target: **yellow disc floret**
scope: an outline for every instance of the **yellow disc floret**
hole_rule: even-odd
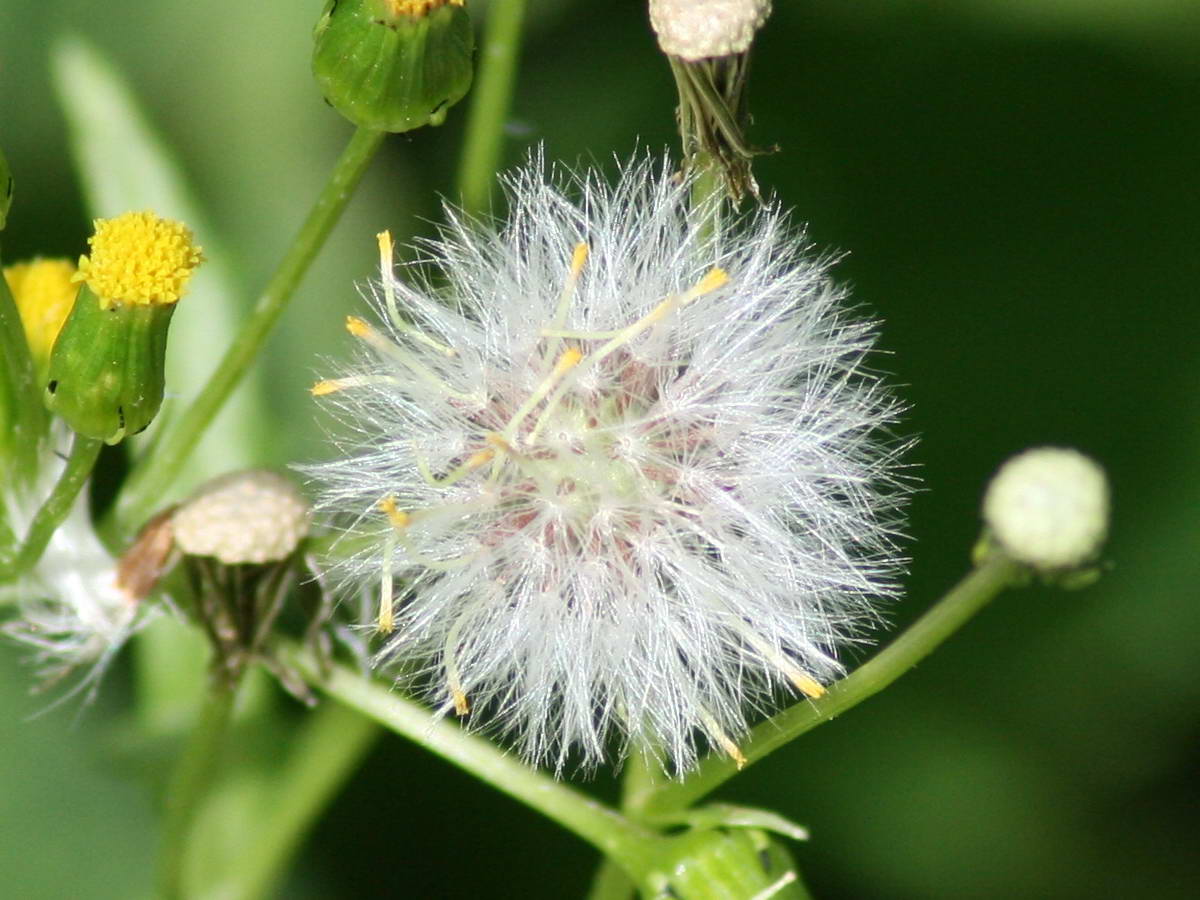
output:
[[[36,259],[4,268],[3,273],[15,300],[22,323],[30,353],[39,369],[48,362],[52,347],[73,304],[80,286],[73,281],[77,269],[68,259]]]
[[[95,219],[95,233],[89,240],[91,256],[81,256],[75,281],[85,281],[98,298],[102,309],[108,309],[115,305],[153,305],[172,304],[180,298],[195,268],[203,260],[201,248],[194,244],[191,231],[181,223],[161,218],[149,211],[127,213],[112,219]]]

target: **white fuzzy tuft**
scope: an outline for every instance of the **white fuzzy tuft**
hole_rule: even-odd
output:
[[[116,562],[106,551],[93,530],[85,489],[60,527],[54,533],[33,571],[0,589],[0,598],[10,598],[18,602],[19,616],[2,627],[5,634],[34,649],[33,659],[47,688],[53,686],[82,668],[84,673],[62,700],[84,689],[89,700],[110,661],[143,619],[139,602],[118,588]],[[10,523],[20,533],[24,533],[35,514],[40,498],[48,494],[57,480],[64,463],[53,455],[39,476],[37,489],[26,494],[10,494],[6,499]]]
[[[227,565],[250,563],[257,564],[281,560],[290,555],[308,531],[310,507],[290,479],[270,470],[250,469],[230,472],[213,479],[200,487],[190,499],[181,504],[172,517],[173,538],[181,551],[194,556],[210,556]]]
[[[746,51],[750,46],[757,31],[771,13],[771,0],[649,0],[650,19],[663,52],[690,61],[726,56]]]
[[[333,401],[347,432],[335,440],[337,459],[305,469],[320,486],[319,508],[368,546],[342,568],[352,582],[395,587],[394,632],[379,657],[417,671],[440,710],[456,709],[507,734],[528,758],[561,768],[573,754],[587,766],[634,745],[649,747],[680,771],[694,763],[699,735],[733,753],[750,717],[776,706],[784,690],[820,694],[821,684],[842,672],[836,651],[877,621],[876,598],[893,596],[900,562],[895,542],[904,492],[896,477],[899,444],[879,436],[900,410],[888,390],[864,369],[874,326],[848,317],[827,272],[829,260],[811,258],[777,208],[707,227],[686,215],[689,185],[673,178],[668,164],[633,163],[612,188],[594,174],[548,177],[536,160],[507,180],[512,214],[496,231],[454,214],[422,264],[386,272],[373,297],[382,328],[350,322],[363,348],[355,368],[314,390]],[[380,620],[394,615],[389,596]]]
[[[1053,572],[1082,566],[1095,558],[1107,534],[1109,515],[1109,488],[1103,468],[1086,456],[1069,448],[1040,447],[1028,450],[1008,460],[1000,469],[989,484],[984,500],[983,515],[992,537],[1014,559],[1042,571]]]

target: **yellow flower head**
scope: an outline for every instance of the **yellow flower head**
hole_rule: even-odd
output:
[[[74,279],[76,267],[67,259],[38,259],[6,267],[3,272],[18,308],[31,355],[40,370],[47,364],[53,345],[72,306],[79,288]]]
[[[75,281],[85,281],[98,298],[102,309],[123,304],[148,305],[171,304],[179,299],[196,267],[203,259],[201,248],[194,244],[191,231],[181,223],[161,218],[149,211],[127,213],[112,219],[95,219],[95,234],[89,240],[92,256],[81,256]]]

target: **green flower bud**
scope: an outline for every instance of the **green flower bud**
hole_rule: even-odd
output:
[[[186,226],[146,213],[127,213],[112,220],[96,220],[96,233],[90,240],[92,257],[82,256],[75,280],[84,282],[51,352],[45,397],[47,408],[61,416],[77,433],[113,444],[148,427],[161,405],[164,386],[164,366],[168,327],[175,305],[202,256]]]
[[[428,125],[441,125],[450,107],[465,95],[473,77],[473,34],[463,0],[330,0],[314,30],[313,73],[326,99],[336,110],[358,126],[379,131],[402,132]]]
[[[17,483],[28,483],[36,473],[38,455],[45,432],[46,416],[37,392],[34,363],[27,342],[21,315],[5,272],[0,274],[0,490]],[[4,156],[0,152],[0,230],[4,226],[11,201],[12,179]],[[0,544],[5,538],[6,525],[0,519]],[[4,505],[0,502],[0,517]]]
[[[733,897],[761,897],[773,900],[799,900],[806,895],[799,883],[795,865],[784,846],[765,832],[754,828],[718,828],[689,831],[671,841],[671,854],[658,861],[659,865],[645,878],[641,888],[643,897],[685,900],[716,900]]]

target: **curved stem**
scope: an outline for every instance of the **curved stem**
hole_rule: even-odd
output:
[[[520,39],[525,10],[525,0],[494,0],[490,5],[480,55],[479,70],[469,112],[464,148],[459,170],[458,187],[463,209],[470,213],[480,213],[489,206],[491,186],[501,162],[504,125],[510,111],[520,47]]]
[[[269,896],[316,819],[336,791],[353,772],[381,732],[376,723],[354,709],[328,701],[308,716],[302,729],[289,740],[290,751],[282,772],[273,778],[270,807],[256,826],[252,843],[241,853],[232,858],[219,893],[231,900],[250,900]]]
[[[456,724],[433,716],[427,709],[343,666],[335,666],[326,678],[311,654],[292,643],[278,644],[279,657],[326,694],[459,767],[578,835],[617,863],[636,878],[649,871],[656,847],[663,840],[647,829],[632,822],[609,807],[517,760],[482,738],[468,733]]]
[[[197,811],[209,790],[218,767],[220,753],[230,722],[237,686],[215,679],[205,698],[197,724],[169,781],[166,796],[163,846],[160,860],[159,885],[161,895],[169,900],[188,897],[185,865],[189,840]]]
[[[32,568],[41,557],[53,534],[69,514],[76,498],[87,482],[103,445],[101,441],[76,434],[64,469],[50,494],[38,510],[20,547],[10,559],[0,560],[0,581],[15,578]]]
[[[1014,584],[1023,569],[1017,564],[996,553],[973,570],[928,611],[876,656],[845,678],[831,686],[823,698],[799,702],[757,726],[740,748],[748,763],[754,763],[804,733],[855,706],[885,688],[924,658],[1004,589]],[[640,807],[650,815],[685,809],[735,775],[739,769],[725,754],[709,754],[684,781],[646,785],[647,796],[638,799]]]
[[[384,132],[357,129],[334,167],[329,180],[257,302],[251,314],[203,389],[179,420],[169,429],[153,452],[144,456],[132,471],[105,526],[105,531],[120,540],[140,524],[162,497],[203,433],[254,359],[341,214],[383,140]]]

